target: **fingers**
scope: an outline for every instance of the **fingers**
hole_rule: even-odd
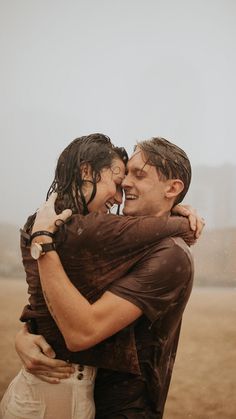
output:
[[[45,358],[40,358],[40,356],[36,357],[30,357],[26,360],[25,360],[24,364],[28,372],[35,373],[38,371],[47,370],[47,371],[51,369],[52,370],[61,366],[60,364],[55,362],[55,363],[52,361],[56,361],[49,358],[43,359]]]
[[[54,351],[50,345],[47,342],[43,336],[39,335],[36,339],[36,343],[40,348],[45,355],[50,358],[55,358],[56,356],[55,352]]]
[[[52,384],[58,384],[61,380],[66,379],[68,379],[75,370],[73,366],[67,364],[67,366],[59,367],[52,369],[48,368],[47,370],[43,364],[42,368],[38,367],[33,370],[30,368],[25,368],[27,372],[28,372],[36,376],[41,380]]]
[[[201,217],[192,214],[187,218],[189,219],[190,227],[194,232],[195,230],[195,237],[198,239],[200,236],[205,225],[205,220]]]
[[[179,206],[177,214],[182,216],[189,217],[191,213],[189,209],[183,206]]]
[[[55,368],[65,367],[69,368],[72,366],[65,361],[49,358],[42,353],[41,352],[29,356],[24,360],[24,364],[29,372],[34,372],[40,370],[40,371],[44,370],[57,369]],[[66,370],[67,372],[70,370]]]
[[[174,207],[174,211],[176,214],[188,217],[189,222],[191,230],[195,232],[195,238],[199,238],[200,235],[205,224],[203,218],[199,217],[196,210],[192,207],[188,205],[178,205]]]
[[[60,379],[56,378],[51,378],[46,376],[42,374],[42,375],[40,374],[35,375],[42,381],[52,384],[58,384],[60,383]]]
[[[66,221],[70,216],[71,218],[72,212],[72,210],[70,209],[66,209],[60,214],[59,215],[61,219],[62,217],[63,221]]]
[[[59,214],[56,214],[55,209],[55,202],[57,198],[58,194],[54,192],[49,196],[48,200],[41,205],[37,212],[37,215],[35,220],[34,229],[36,228],[35,226],[47,229],[51,232],[51,228],[54,232],[55,228],[55,227],[59,227],[62,224],[70,217],[71,217],[72,213],[71,209],[66,209]]]
[[[51,204],[53,207],[55,203],[58,196],[58,193],[54,192],[53,191],[46,202],[47,203]]]
[[[66,372],[60,372],[52,370],[47,371],[38,369],[34,371],[34,375],[40,375],[49,378],[51,378],[66,379],[70,377],[73,372],[74,371]],[[30,372],[29,370],[26,371]]]
[[[172,210],[172,213],[175,214],[187,217],[189,216],[191,212],[188,206],[187,205],[183,205],[177,204],[179,205],[175,205]]]
[[[191,213],[188,217],[191,230],[195,231],[196,233],[197,220],[196,216],[192,214]]]
[[[57,356],[56,355],[54,351],[51,347],[50,345],[46,344],[45,347],[42,348],[43,353],[48,357],[53,359]]]
[[[201,234],[203,229],[205,226],[205,222],[204,218],[200,218],[198,217],[196,221],[196,230],[195,234],[196,238],[199,238]]]
[[[55,204],[58,194],[55,192],[53,192],[48,198],[47,200],[43,202],[37,211],[37,215],[38,214],[42,213],[45,208],[48,210],[52,209],[54,212],[54,208]]]
[[[48,367],[52,369],[63,367],[66,368],[71,368],[71,364],[69,364],[65,361],[57,359],[48,358],[48,357],[41,353],[41,354],[38,355],[37,360],[37,365],[35,362],[35,366],[43,366]]]

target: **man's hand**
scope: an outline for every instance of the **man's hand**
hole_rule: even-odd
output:
[[[57,228],[60,224],[65,222],[72,214],[72,213],[71,209],[67,209],[62,212],[63,213],[57,214],[56,214],[54,206],[57,198],[58,193],[52,193],[46,202],[38,209],[35,220],[34,225],[32,230],[32,234],[37,231],[45,230],[54,233],[57,229]]]
[[[49,383],[55,384],[59,383],[61,379],[69,378],[74,369],[71,365],[64,361],[55,359],[55,354],[53,350],[43,337],[44,336],[30,334],[27,329],[25,324],[24,327],[17,333],[15,341],[15,347],[17,352],[23,363],[26,370],[40,379]]]
[[[198,238],[202,232],[203,229],[205,225],[205,222],[203,218],[199,216],[197,212],[194,208],[189,205],[181,205],[179,204],[172,208],[172,214],[188,217],[190,225],[190,227],[194,232],[195,230],[195,237]]]

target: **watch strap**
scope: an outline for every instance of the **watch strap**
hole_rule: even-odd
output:
[[[33,233],[30,237],[30,242],[32,242],[32,241],[35,237],[42,236],[48,236],[52,238],[54,238],[54,236],[55,234],[51,232],[43,230],[41,231],[37,231]]]
[[[56,250],[56,243],[54,242],[50,242],[52,243],[40,243],[40,244],[42,248],[42,252],[44,253],[54,250]]]

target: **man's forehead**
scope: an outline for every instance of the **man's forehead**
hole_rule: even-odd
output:
[[[134,152],[129,159],[128,163],[127,164],[128,169],[129,167],[136,166],[140,168],[141,169],[145,166],[147,165],[147,160],[142,150],[138,147],[137,147]]]

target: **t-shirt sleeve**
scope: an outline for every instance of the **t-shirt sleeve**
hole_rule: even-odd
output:
[[[109,291],[129,301],[139,307],[142,311],[152,323],[161,318],[169,309],[171,305],[178,303],[179,298],[187,299],[191,291],[192,285],[193,268],[191,258],[189,251],[184,250],[178,243],[178,239],[167,239],[147,253],[131,272],[121,279],[115,282],[109,287]]]
[[[87,246],[99,251],[102,246],[105,252],[113,254],[130,254],[138,249],[142,249],[160,241],[164,238],[172,236],[179,236],[183,238],[188,245],[194,243],[194,233],[190,230],[188,218],[173,216],[169,217],[165,216],[160,217],[152,216],[129,217],[92,213],[84,217],[80,217],[74,220],[78,224],[74,229],[77,233],[77,239],[78,243],[82,242]]]

